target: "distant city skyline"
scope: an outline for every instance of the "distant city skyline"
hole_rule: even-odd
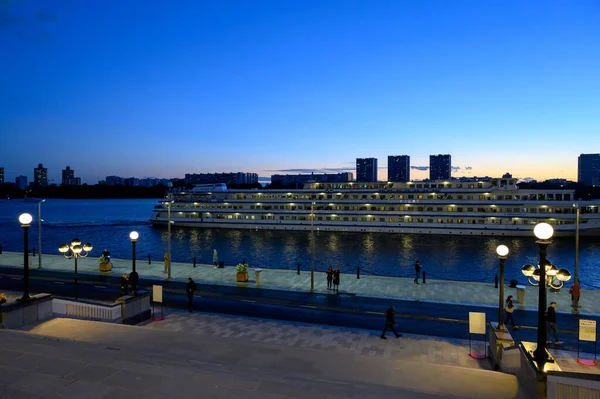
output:
[[[69,164],[85,184],[95,184],[109,175],[181,179],[187,173],[256,172],[263,182],[272,174],[354,172],[356,158],[378,158],[378,180],[387,179],[387,156],[397,154],[411,155],[411,180],[427,179],[430,154],[452,154],[452,176],[501,176],[507,172],[522,179],[564,178],[576,181],[579,154],[600,152],[600,73],[600,53],[595,50],[600,32],[600,6],[596,1],[560,2],[527,1],[484,2],[396,1],[382,0],[347,3],[340,0],[185,2],[166,7],[161,3],[134,1],[120,3],[45,1],[0,2],[0,46],[8,62],[0,63],[0,135],[0,167],[4,167],[6,183],[22,175],[33,181],[33,168],[41,162],[48,171],[49,183],[61,184],[61,171]]]

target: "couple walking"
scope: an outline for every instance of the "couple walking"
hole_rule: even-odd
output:
[[[327,288],[328,290],[332,290],[336,293],[340,292],[339,291],[340,277],[340,271],[338,267],[336,267],[334,271],[332,267],[329,267],[326,273],[327,281]]]

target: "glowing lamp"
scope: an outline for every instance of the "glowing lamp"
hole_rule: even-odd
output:
[[[556,274],[556,278],[561,281],[564,282],[568,281],[571,277],[571,273],[566,269],[559,269],[557,273]]]
[[[547,223],[538,223],[534,228],[534,234],[538,239],[543,240],[547,240],[551,238],[553,234],[553,230],[552,226]]]
[[[20,215],[18,219],[20,223],[24,226],[30,225],[33,219],[32,215],[28,213],[24,213]]]
[[[527,277],[531,277],[536,269],[533,265],[529,264],[527,264],[522,267],[522,273]]]
[[[506,257],[508,255],[509,251],[508,247],[504,245],[499,245],[497,248],[496,253],[497,251],[498,256],[502,257]]]
[[[129,237],[132,242],[135,242],[139,237],[139,233],[136,231],[132,231],[131,233],[130,231]]]

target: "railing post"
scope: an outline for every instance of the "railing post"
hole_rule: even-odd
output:
[[[194,256],[193,259],[193,268],[197,267],[196,266],[196,259],[197,261],[196,256]]]
[[[148,264],[151,264],[151,256],[152,255],[148,254]]]
[[[300,275],[300,263],[297,263],[297,275]]]
[[[422,276],[422,283],[425,284],[426,282],[426,273],[427,272],[423,271]]]
[[[0,244],[0,254],[2,254],[2,244]]]
[[[361,267],[357,266],[357,279],[360,279],[360,268]]]
[[[35,250],[37,248],[33,247],[32,250],[32,256],[35,257],[36,256],[35,253],[36,253]]]
[[[496,274],[495,277],[495,288],[498,289],[498,285],[499,281],[498,274]]]

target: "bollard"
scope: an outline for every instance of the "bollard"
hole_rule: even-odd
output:
[[[498,274],[496,274],[495,277],[495,288],[498,289]]]
[[[357,279],[360,279],[360,268],[358,265],[357,270]]]
[[[297,275],[300,275],[300,263],[298,263],[297,266]]]
[[[35,247],[33,247],[32,250],[32,256],[35,257],[36,256],[35,253]]]
[[[197,267],[196,266],[196,256],[194,256],[193,259],[193,268]]]
[[[427,272],[423,271],[422,283],[425,284],[426,282],[426,273]]]
[[[148,264],[151,264],[151,256],[152,255],[148,254]]]
[[[0,254],[2,254],[2,246],[0,243]]]

